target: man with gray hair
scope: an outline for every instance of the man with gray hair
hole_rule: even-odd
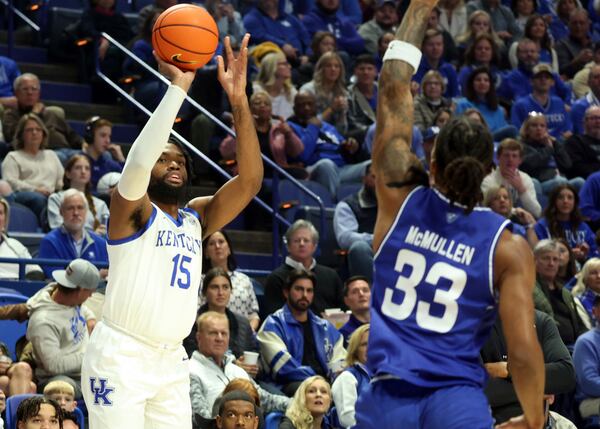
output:
[[[533,294],[535,308],[549,315],[557,324],[560,336],[567,348],[571,351],[578,336],[584,333],[586,329],[577,312],[575,303],[571,294],[558,279],[559,261],[559,243],[552,239],[545,239],[538,242],[534,249],[534,254],[536,270],[536,283]]]
[[[584,130],[583,134],[574,134],[569,138],[564,146],[572,161],[572,165],[569,171],[569,177],[583,177],[585,180],[591,174],[600,170],[600,106],[596,105],[592,105],[586,109],[584,117]],[[599,73],[600,68],[597,68]]]
[[[288,255],[283,264],[278,267],[267,277],[265,287],[265,299],[264,310],[268,315],[282,307],[285,302],[283,293],[284,285],[289,274],[294,269],[299,269],[313,273],[316,278],[316,284],[314,290],[314,299],[310,309],[320,316],[326,308],[341,308],[343,304],[343,284],[338,274],[333,269],[317,263],[314,256],[318,246],[319,234],[313,224],[307,220],[299,219],[290,226],[285,235],[284,241],[287,247]]]
[[[89,333],[93,328],[96,319],[93,313],[82,305],[96,289],[100,280],[98,269],[91,263],[82,259],[75,259],[68,265],[67,269],[54,271],[52,275],[55,281],[42,289],[27,301],[30,316],[26,335],[33,347],[33,357],[36,364],[35,374],[38,380],[38,388],[42,389],[49,382],[57,380],[66,381],[74,387],[76,399],[81,397],[80,375],[83,358],[89,339]]]
[[[106,248],[106,240],[101,236],[84,228],[88,209],[88,204],[84,194],[76,189],[70,189],[64,192],[59,214],[63,217],[63,225],[49,232],[40,243],[39,258],[70,260],[80,258],[97,263],[108,264],[108,256]],[[45,266],[42,268],[49,279],[52,273],[57,267]],[[103,278],[107,273],[103,269]]]

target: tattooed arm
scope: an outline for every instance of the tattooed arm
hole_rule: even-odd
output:
[[[410,145],[414,120],[413,101],[410,89],[413,67],[403,60],[385,60],[379,78],[379,90],[377,112],[377,126],[372,155],[374,171],[376,175],[376,188],[378,200],[378,215],[374,235],[373,246],[376,251],[390,227],[404,199],[414,186],[409,183],[418,177],[414,170],[422,171],[421,165],[415,155],[410,152]],[[428,17],[438,0],[412,0],[395,35],[395,39],[410,43],[420,49],[426,28]]]

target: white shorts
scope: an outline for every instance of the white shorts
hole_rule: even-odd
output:
[[[100,322],[96,326],[91,336],[82,365],[82,387],[83,395],[89,414],[90,429],[116,429],[120,428],[135,429],[192,429],[189,374],[189,359],[182,346],[161,347],[143,342]]]

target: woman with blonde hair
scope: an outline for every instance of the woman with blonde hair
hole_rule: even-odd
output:
[[[283,52],[271,52],[263,57],[260,63],[259,72],[253,84],[253,92],[263,91],[267,93],[271,98],[273,114],[280,116],[286,119],[293,115],[293,105],[295,96],[297,92],[291,81],[291,66]]]
[[[579,315],[585,326],[589,329],[596,325],[596,320],[592,313],[593,302],[596,296],[600,295],[600,258],[596,257],[589,259],[583,266],[581,270],[577,275],[577,282],[572,291]]]
[[[464,52],[475,40],[478,35],[483,34],[489,34],[493,39],[502,59],[506,52],[506,47],[503,41],[494,30],[492,22],[489,14],[482,10],[475,10],[469,17],[465,32],[458,36],[456,41],[459,48]]]
[[[370,324],[364,324],[355,330],[350,337],[347,350],[346,363],[347,367],[335,380],[332,386],[332,395],[340,425],[345,428],[353,427],[356,423],[355,416],[355,405],[358,398],[362,391],[369,385],[371,378],[371,374],[366,365],[369,332]]]
[[[344,64],[340,56],[335,52],[326,52],[319,59],[316,64],[312,80],[301,87],[299,92],[309,92],[315,95],[316,99],[316,105],[319,119],[333,124],[341,134],[346,134],[348,127],[347,119],[348,101],[348,92],[346,89],[346,81]]]
[[[429,70],[423,77],[421,84],[421,94],[417,95],[414,100],[414,125],[418,127],[421,132],[425,133],[427,129],[433,125],[434,118],[439,110],[445,108],[450,108],[454,110],[453,102],[450,99],[443,97],[446,87],[443,76],[437,70]]]
[[[329,423],[326,416],[331,405],[331,389],[329,384],[325,378],[317,375],[308,378],[304,380],[297,390],[290,404],[287,409],[286,414],[279,425],[279,429],[323,429],[332,427]]]

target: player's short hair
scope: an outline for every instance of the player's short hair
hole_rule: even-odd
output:
[[[234,390],[223,395],[219,400],[218,415],[224,418],[223,414],[225,407],[225,403],[233,401],[244,401],[248,402],[252,404],[254,409],[254,413],[257,414],[257,406],[255,402],[247,392],[240,390]]]
[[[362,325],[355,330],[350,337],[348,343],[346,359],[346,366],[349,367],[353,365],[358,362],[358,349],[360,345],[361,338],[365,332],[369,331],[371,325],[367,323]]]
[[[196,324],[197,330],[199,333],[202,329],[203,324],[208,320],[211,319],[219,319],[227,321],[228,324],[229,322],[227,317],[225,314],[216,312],[217,311],[208,311],[204,313],[202,313],[196,320]]]
[[[436,165],[436,183],[442,184],[446,189],[445,195],[449,198],[452,203],[463,205],[466,213],[470,213],[477,204],[482,201],[483,197],[481,186],[483,179],[491,168],[493,160],[493,139],[489,129],[485,126],[463,117],[451,118],[449,123],[441,129],[436,141],[433,157]]]
[[[63,380],[56,380],[52,381],[45,386],[42,393],[46,396],[57,394],[65,394],[73,396],[75,395],[74,388],[71,384]]]
[[[352,276],[345,281],[343,288],[343,295],[344,297],[348,296],[348,294],[350,290],[350,285],[355,282],[361,280],[365,281],[371,289],[371,285],[369,280],[366,276],[362,275],[354,275],[356,276]]]
[[[57,402],[43,396],[33,396],[22,401],[18,407],[16,418],[17,422],[21,422],[26,423],[30,419],[38,415],[42,404],[48,404],[54,407],[56,416],[59,422],[59,426],[62,428],[63,417],[62,416],[62,410]]]
[[[509,151],[518,151],[522,157],[523,151],[523,146],[518,140],[511,138],[506,138],[501,141],[498,147],[497,152],[498,158],[504,150]]]
[[[551,251],[558,252],[558,242],[553,239],[543,239],[538,242],[533,249],[534,257],[538,257],[540,255]]]
[[[297,280],[302,279],[307,279],[311,281],[314,289],[317,283],[316,276],[312,272],[299,269],[294,269],[289,273],[284,286],[284,290],[289,290]]]
[[[287,246],[291,241],[292,237],[298,230],[303,229],[308,229],[312,236],[314,244],[318,244],[319,240],[319,233],[315,227],[310,221],[303,219],[298,219],[289,227],[285,234],[284,238],[284,242]]]
[[[202,295],[206,295],[207,288],[211,281],[217,277],[222,277],[226,278],[231,288],[232,288],[232,284],[231,279],[227,271],[220,267],[214,267],[207,271],[205,275],[202,283],[202,287],[201,291]]]

